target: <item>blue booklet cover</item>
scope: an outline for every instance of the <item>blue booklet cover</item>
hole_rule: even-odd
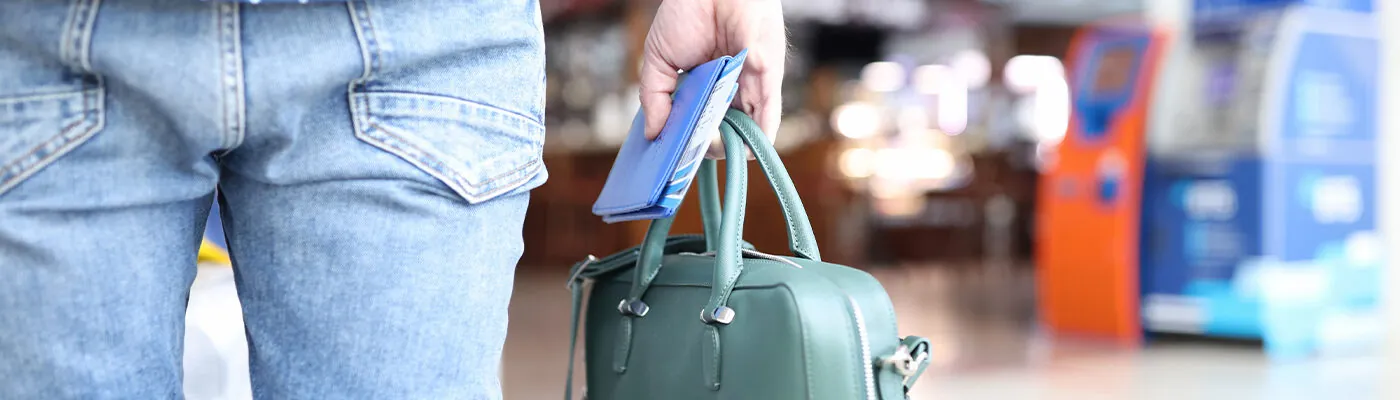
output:
[[[685,196],[723,116],[737,91],[737,79],[746,55],[746,49],[734,56],[725,56],[701,65],[683,74],[673,97],[671,112],[657,140],[648,140],[644,134],[644,113],[639,110],[592,211],[609,223],[664,218],[674,215]]]

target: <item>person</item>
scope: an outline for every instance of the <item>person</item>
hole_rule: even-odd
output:
[[[253,391],[256,398],[501,398],[499,374],[514,267],[524,250],[521,232],[530,190],[548,179],[542,159],[545,70],[541,13],[537,0],[292,1],[108,0],[8,0],[0,3],[0,351],[0,397],[12,399],[180,398],[183,319],[205,218],[214,200],[219,203],[246,323]],[[747,47],[750,52],[733,106],[751,113],[769,133],[777,131],[786,40],[779,0],[674,0],[661,3],[648,35],[640,81],[647,128],[653,138],[666,118],[678,71]]]

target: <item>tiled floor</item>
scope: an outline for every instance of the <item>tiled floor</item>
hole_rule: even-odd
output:
[[[1027,273],[1007,268],[966,268],[961,272],[928,268],[894,268],[875,271],[893,298],[903,331],[929,337],[934,343],[934,364],[911,393],[912,399],[1232,399],[1366,399],[1399,398],[1381,396],[1379,360],[1360,358],[1270,365],[1257,346],[1194,342],[1158,343],[1139,351],[1111,348],[1096,344],[1047,340],[1034,333],[1030,312],[1031,283]],[[563,288],[564,274],[522,274],[517,282],[504,370],[506,399],[560,399],[567,353],[569,293]]]
[[[875,271],[893,298],[903,333],[925,335],[934,343],[933,364],[911,394],[915,400],[948,399],[1118,400],[1269,399],[1329,400],[1400,399],[1395,385],[1382,389],[1379,359],[1363,358],[1269,364],[1257,346],[1214,343],[1156,343],[1143,350],[1114,349],[1098,344],[1048,340],[1034,332],[1030,311],[1031,282],[1027,273],[1008,268],[964,268],[960,271],[929,268],[892,268]],[[559,274],[522,274],[517,280],[503,370],[506,399],[561,399],[568,345],[569,296],[563,285],[566,276]],[[247,399],[246,370],[238,369],[247,354],[238,352],[242,337],[238,321],[226,318],[199,318],[199,314],[226,316],[239,313],[228,268],[202,268],[191,301],[190,332],[203,331],[187,343],[187,361],[206,366],[229,365],[186,375],[189,399]],[[1389,384],[1400,385],[1400,373],[1390,372]]]

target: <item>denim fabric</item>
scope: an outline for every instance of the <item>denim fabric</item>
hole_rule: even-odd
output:
[[[253,392],[260,398],[501,398],[498,374],[515,263],[523,251],[521,232],[529,191],[548,177],[542,162],[544,85],[543,32],[535,0],[432,0],[250,5],[179,0],[0,0],[0,397],[11,399],[179,398],[184,318],[198,245],[216,187],[249,339]]]

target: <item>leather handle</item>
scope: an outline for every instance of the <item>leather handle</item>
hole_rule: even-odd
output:
[[[702,312],[701,319],[708,323],[718,322],[726,324],[730,321],[721,313],[728,309],[725,304],[742,269],[742,253],[739,247],[742,235],[748,183],[744,141],[727,122],[733,113],[727,115],[720,128],[726,156],[731,161],[726,163],[726,175],[725,190],[723,194],[723,209],[721,213],[719,243],[715,257],[716,259],[710,298]]]
[[[815,261],[821,261],[819,249],[805,208],[791,178],[776,151],[756,123],[747,115],[737,109],[729,109],[720,126],[721,132],[729,128],[745,142],[757,161],[780,203],[788,234],[790,248],[794,255]],[[707,231],[713,226],[718,228],[718,212],[708,210],[708,206],[718,206],[718,196],[707,192],[717,190],[718,184],[714,180],[716,165],[712,160],[705,160],[699,172],[701,206],[703,225]],[[744,160],[745,157],[736,157],[726,154],[727,160]],[[707,232],[707,239],[714,240]]]
[[[719,206],[717,164],[712,160],[704,160],[698,173],[699,193],[708,249],[716,252],[717,259],[711,298],[704,311],[705,315],[713,317],[718,308],[723,307],[742,268],[742,227],[747,195],[747,162],[728,162],[723,207]],[[719,127],[728,160],[746,160],[745,149],[750,150],[761,167],[781,203],[789,236],[790,245],[795,255],[817,261],[821,259],[806,211],[788,173],[771,144],[752,119],[741,111],[729,109]],[[652,221],[642,245],[633,283],[627,302],[639,302],[659,271],[665,240],[675,217],[670,217]]]
[[[795,255],[820,262],[820,254],[807,213],[786,169],[773,147],[752,119],[742,111],[729,109],[720,125],[721,140],[738,139],[751,151],[763,171],[782,207],[791,249]],[[708,251],[719,252],[720,246],[721,221],[723,210],[731,207],[721,207],[719,199],[717,161],[707,159],[702,162],[696,178],[704,231]],[[662,252],[655,249],[648,258],[646,248],[662,249],[674,217],[669,217],[652,221],[641,247],[644,255],[637,265],[632,289],[629,293],[629,301],[639,301],[659,271]],[[728,160],[746,160],[745,156],[725,155]],[[745,204],[742,197],[738,203]],[[743,180],[747,188],[747,177]]]

